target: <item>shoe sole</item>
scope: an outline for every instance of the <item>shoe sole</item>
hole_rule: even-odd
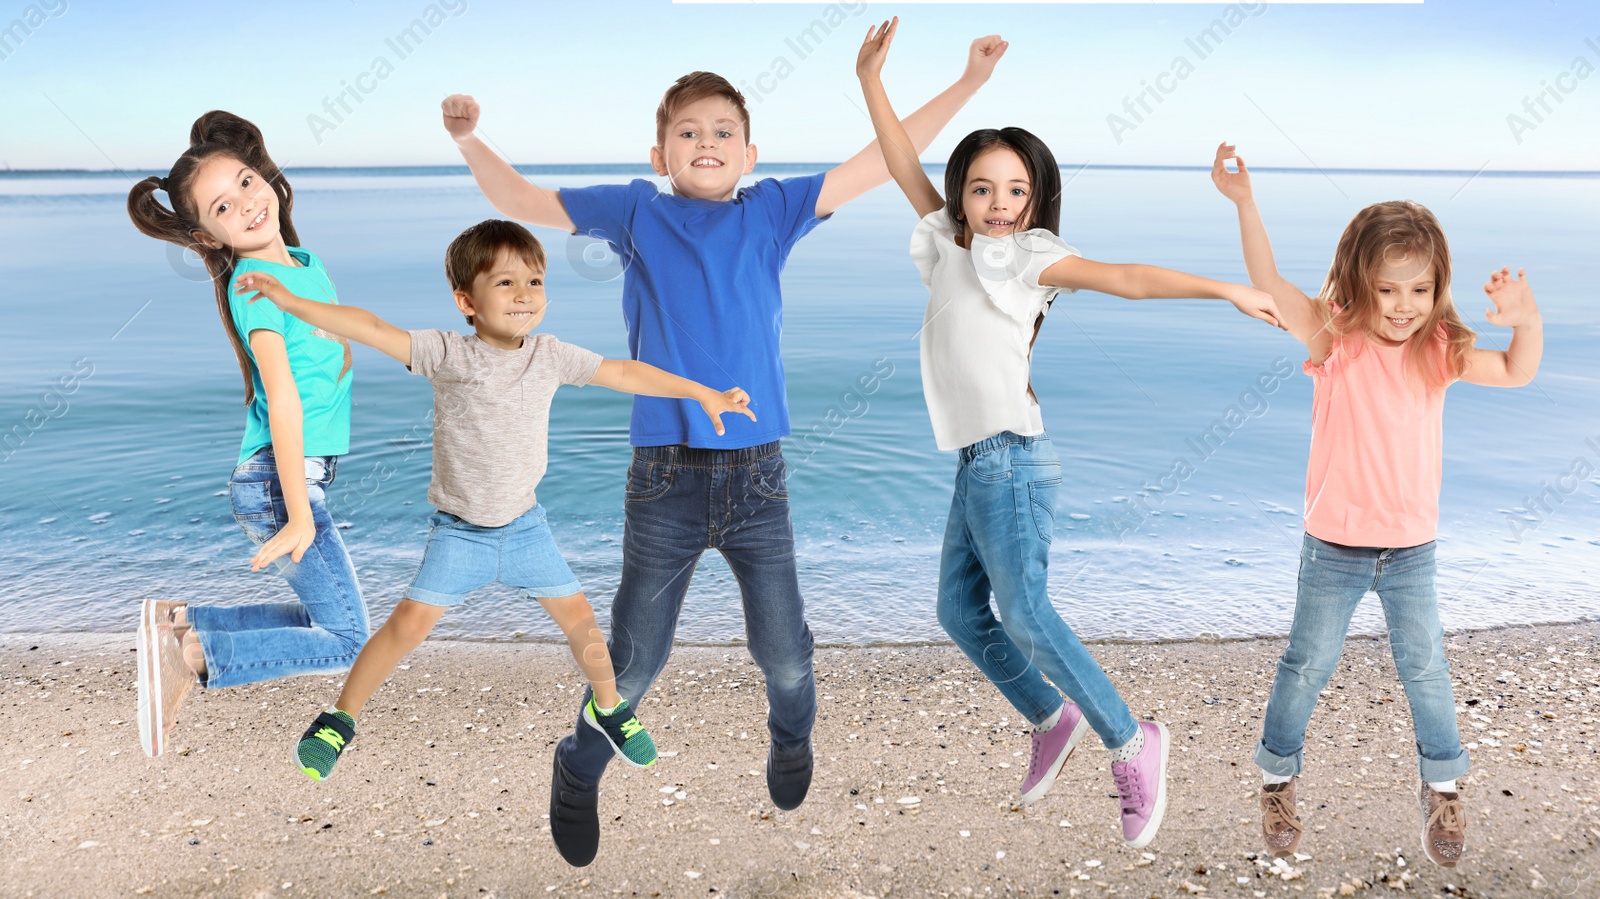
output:
[[[1153,840],[1163,820],[1167,795],[1167,770],[1169,758],[1170,744],[1169,732],[1166,726],[1159,722],[1154,722],[1158,730],[1161,748],[1161,752],[1156,803],[1154,811],[1150,819],[1135,839],[1127,842],[1131,848],[1140,849],[1145,847]]]
[[[1057,780],[1059,774],[1074,751],[1076,746],[1087,733],[1089,729],[1086,719],[1080,716],[1068,738],[1058,759],[1052,765],[1042,780],[1030,790],[1022,793],[1020,801],[1024,804],[1031,804],[1043,798]]]
[[[141,602],[140,623],[136,633],[137,701],[137,717],[141,747],[147,756],[154,757],[159,756],[163,749],[159,714],[156,708],[159,701],[159,688],[154,686],[151,673],[157,654],[153,627],[154,617],[154,601],[147,599]]]
[[[644,764],[637,763],[628,758],[619,747],[614,744],[602,726],[592,717],[587,704],[582,713],[583,720],[602,735],[608,745],[612,748],[615,755],[626,764],[634,768],[643,769],[653,766],[657,760]]]

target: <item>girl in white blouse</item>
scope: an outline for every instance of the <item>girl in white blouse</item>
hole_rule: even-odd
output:
[[[1078,741],[1092,727],[1112,753],[1112,770],[1121,798],[1124,839],[1138,849],[1152,840],[1164,815],[1168,732],[1160,722],[1136,722],[1114,686],[1048,600],[1045,575],[1062,472],[1029,382],[1030,348],[1055,293],[1084,288],[1131,299],[1196,298],[1226,299],[1247,315],[1279,325],[1273,299],[1260,290],[1151,266],[1102,264],[1084,259],[1058,236],[1061,182],[1057,161],[1037,137],[1019,128],[977,130],[959,142],[947,164],[944,198],[925,174],[881,84],[880,71],[896,29],[897,19],[870,30],[858,56],[857,71],[888,170],[922,218],[912,237],[911,254],[931,295],[921,333],[921,369],[925,396],[939,449],[960,451],[960,463],[942,553],[937,609],[940,623],[958,646],[1035,728],[1022,800],[1029,803],[1043,797]]]

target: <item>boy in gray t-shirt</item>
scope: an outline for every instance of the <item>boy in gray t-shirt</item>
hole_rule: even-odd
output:
[[[640,768],[656,760],[655,746],[617,691],[610,656],[587,599],[555,544],[534,491],[547,466],[548,415],[552,396],[561,384],[594,384],[629,393],[697,400],[721,434],[723,412],[754,417],[746,393],[737,387],[721,392],[633,360],[610,360],[548,334],[530,334],[545,314],[545,254],[539,242],[520,224],[491,219],[467,229],[448,247],[445,268],[458,307],[475,330],[471,337],[445,330],[403,331],[363,309],[298,298],[270,275],[254,271],[239,278],[238,293],[256,292],[288,314],[336,336],[369,345],[402,362],[434,384],[433,471],[428,498],[436,507],[422,565],[410,588],[382,628],[372,635],[356,660],[334,707],[318,716],[296,746],[297,766],[314,780],[324,780],[354,734],[355,716],[404,656],[420,644],[446,610],[475,589],[496,581],[517,588],[541,603],[567,636],[569,647],[591,685],[593,698],[583,712],[586,721],[607,737],[619,758]]]

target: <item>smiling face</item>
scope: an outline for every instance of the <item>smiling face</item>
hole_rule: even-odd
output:
[[[488,268],[473,277],[471,291],[455,290],[454,294],[458,307],[463,314],[471,316],[477,336],[488,344],[504,349],[515,349],[521,346],[524,336],[537,327],[542,320],[547,304],[544,281],[545,268],[533,264],[522,255],[503,249]]]
[[[743,119],[737,107],[726,96],[710,95],[676,106],[668,114],[661,145],[651,148],[651,164],[656,174],[670,178],[675,194],[696,199],[727,200],[732,198],[740,176],[752,171],[756,158],[756,146],[747,143]]]
[[[1374,336],[1387,346],[1398,346],[1420,331],[1421,324],[1429,320],[1436,301],[1437,278],[1433,261],[1423,254],[1412,252],[1385,259],[1377,271],[1374,285],[1377,295],[1379,317],[1373,330]]]
[[[271,186],[258,172],[232,156],[219,154],[210,157],[199,164],[189,184],[189,200],[193,204],[200,229],[194,233],[195,239],[213,248],[228,246],[243,257],[281,253],[283,242],[279,220],[279,198]]]
[[[996,238],[1031,227],[1028,207],[1033,187],[1027,166],[1016,152],[1006,146],[994,146],[974,158],[969,166],[963,187],[961,208],[965,219],[966,235],[969,240],[975,233]]]

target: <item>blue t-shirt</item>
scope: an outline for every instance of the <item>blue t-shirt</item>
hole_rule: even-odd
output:
[[[230,311],[251,363],[251,375],[255,390],[254,400],[247,408],[246,427],[241,448],[241,463],[272,442],[266,393],[250,341],[251,331],[268,330],[282,335],[302,407],[304,456],[338,456],[348,453],[352,397],[351,353],[348,342],[282,312],[266,298],[252,304],[255,291],[242,295],[234,292],[240,276],[255,270],[275,277],[291,292],[303,298],[337,304],[336,293],[321,259],[309,251],[289,246],[288,252],[301,265],[291,266],[246,257],[238,260],[229,287]]]
[[[730,450],[755,446],[789,435],[790,428],[780,347],[782,308],[779,277],[793,244],[819,223],[814,210],[825,175],[806,177],[762,180],[741,190],[729,201],[699,200],[661,192],[654,183],[639,178],[626,185],[601,185],[560,191],[561,200],[578,233],[605,240],[619,255],[624,268],[623,307],[632,357],[721,391],[739,386],[749,394],[756,423],[741,415],[724,415],[726,434],[719,437],[699,404],[691,400],[635,396],[629,435],[632,446],[683,445]]]

